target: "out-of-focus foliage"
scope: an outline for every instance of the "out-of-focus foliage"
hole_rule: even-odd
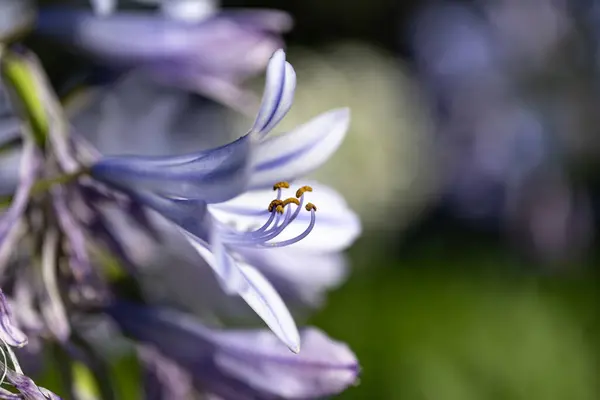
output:
[[[557,400],[565,399],[594,400],[600,395],[597,379],[598,336],[597,285],[583,276],[570,278],[524,276],[515,270],[521,267],[509,261],[497,250],[487,249],[479,253],[451,257],[429,245],[413,256],[391,264],[376,258],[375,265],[365,259],[371,268],[358,271],[346,286],[330,297],[329,307],[316,318],[317,323],[336,335],[345,337],[355,349],[362,362],[363,372],[360,385],[344,394],[340,399],[358,399],[371,398],[413,400]]]

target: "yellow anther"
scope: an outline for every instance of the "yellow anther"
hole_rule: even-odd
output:
[[[284,206],[282,205],[277,205],[275,209],[275,211],[279,213],[279,214],[283,214],[284,210]]]
[[[305,207],[307,211],[311,211],[312,210],[317,211],[317,210],[316,206],[312,203],[308,202],[310,203],[307,203]]]
[[[268,211],[271,212],[277,207],[282,205],[283,203],[283,201],[276,199],[272,201],[271,202],[268,207]]]
[[[300,188],[296,191],[296,197],[299,198],[306,192],[311,192],[313,191],[312,187],[308,186],[304,186]]]
[[[273,188],[274,191],[278,189],[286,189],[290,187],[289,183],[284,181],[280,182],[279,182],[274,185]]]
[[[298,199],[291,197],[286,199],[285,199],[282,204],[284,207],[290,204],[296,204],[298,207],[300,204],[300,203]]]

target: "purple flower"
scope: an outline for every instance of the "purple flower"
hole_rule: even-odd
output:
[[[270,10],[246,10],[222,11],[194,21],[183,20],[158,13],[122,11],[104,15],[97,15],[91,12],[61,8],[43,10],[40,14],[37,28],[40,33],[52,36],[85,51],[106,65],[121,69],[138,68],[161,82],[205,94],[229,105],[247,109],[250,100],[248,94],[238,86],[241,82],[263,70],[273,52],[284,45],[279,36],[291,27],[291,19],[286,13]]]
[[[348,128],[349,114],[347,110],[335,110],[324,114],[288,133],[267,138],[268,134],[283,117],[291,106],[295,84],[295,73],[281,50],[272,57],[267,73],[267,81],[261,108],[252,127],[247,134],[234,142],[216,149],[183,156],[167,157],[132,157],[122,156],[103,158],[91,167],[93,177],[128,194],[157,211],[180,227],[184,236],[215,271],[224,290],[229,294],[238,293],[292,350],[299,351],[299,340],[296,327],[280,297],[258,269],[244,260],[245,250],[251,258],[253,249],[265,250],[293,245],[307,238],[316,225],[316,206],[305,202],[305,194],[312,191],[312,187],[302,186],[292,198],[282,199],[283,190],[290,185],[284,181],[296,179],[322,164],[338,147]],[[328,238],[329,246],[323,250],[339,251],[353,241],[360,229],[357,218],[345,205],[342,199],[332,191],[326,190],[319,194],[329,211],[324,214],[324,226],[337,230],[338,238]],[[248,203],[244,197],[228,204],[224,202],[248,189],[262,189],[274,183],[278,198],[269,202],[269,193],[259,192],[259,202]],[[243,230],[233,228],[215,216],[217,212],[226,219],[231,218],[253,224],[259,221],[259,227],[253,226]],[[210,208],[207,203],[222,203]]]
[[[0,335],[5,375],[0,383],[13,385],[21,396],[0,389],[0,398],[53,398],[52,394],[34,384],[23,372],[9,346],[23,347],[31,337],[31,344],[53,343],[56,348],[92,369],[104,363],[86,337],[86,322],[109,317],[116,319],[127,334],[145,344],[140,351],[147,367],[148,383],[159,382],[170,398],[184,398],[189,391],[203,390],[227,398],[314,398],[338,393],[354,381],[358,370],[356,358],[347,347],[310,328],[299,332],[277,289],[287,290],[307,302],[316,303],[324,290],[343,279],[344,260],[339,253],[351,244],[360,232],[360,222],[339,194],[317,183],[304,182],[286,196],[289,185],[325,162],[343,140],[350,120],[347,109],[328,111],[290,132],[269,136],[291,107],[296,83],[295,73],[281,49],[273,54],[267,69],[267,81],[261,105],[252,127],[241,138],[215,149],[168,157],[103,156],[73,131],[37,59],[25,50],[8,50],[6,65],[20,72],[9,76],[11,100],[27,111],[25,124],[18,124],[22,145],[20,175],[9,205],[0,216]],[[214,331],[173,312],[137,308],[118,299],[132,288],[141,301],[149,297],[138,289],[142,269],[127,243],[133,230],[155,243],[163,239],[154,219],[162,219],[195,256],[194,263],[204,260],[214,271],[219,290],[243,299],[273,331]],[[207,19],[200,25],[229,28],[263,26],[266,31],[278,24],[271,13],[239,13]],[[177,70],[185,71],[186,58],[177,43],[163,46],[168,61],[151,52],[128,66],[153,71],[175,61]],[[232,82],[239,78],[241,69],[231,59],[229,72],[218,68],[219,60],[193,60],[193,68]],[[331,266],[332,274],[313,274],[313,280],[299,273],[303,263]],[[177,29],[193,27],[182,22],[169,34],[187,40]],[[291,354],[284,346],[298,354],[301,338],[305,342],[302,355]],[[164,381],[188,381],[179,387],[164,384]],[[233,49],[232,36],[220,44]],[[159,365],[164,357],[174,368]],[[82,24],[96,24],[95,15]],[[270,380],[284,385],[266,385]],[[119,15],[105,17],[119,21]],[[9,308],[15,308],[14,322]]]
[[[126,303],[121,303],[108,310],[124,332],[136,340],[151,346],[162,356],[189,373],[195,387],[202,391],[229,399],[313,399],[338,394],[356,381],[359,369],[356,357],[347,346],[331,339],[315,328],[304,328],[301,333],[305,349],[299,354],[290,353],[269,331],[260,330],[220,331],[204,326],[191,317],[168,309],[147,308]],[[178,380],[186,380],[180,376]]]

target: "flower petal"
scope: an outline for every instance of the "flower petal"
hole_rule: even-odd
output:
[[[239,24],[252,27],[271,32],[286,32],[292,29],[293,23],[293,19],[288,13],[278,10],[262,9],[258,10],[252,9],[230,9],[229,8],[221,11],[220,15],[234,21]]]
[[[259,144],[253,155],[253,169],[250,179],[250,188],[266,188],[279,181],[291,181],[312,171],[324,163],[339,147],[349,127],[350,115],[349,109],[336,109],[323,114],[287,133],[271,137]]]
[[[242,297],[246,302],[280,339],[294,352],[298,352],[300,348],[298,333],[295,323],[287,308],[277,292],[258,270],[251,266],[242,262],[236,261],[225,251],[215,252],[199,239],[186,232],[182,232],[188,241],[211,267],[219,277],[225,291],[231,294],[235,293]]]
[[[281,44],[281,39],[276,36],[281,24],[271,11],[256,10],[254,17],[229,16],[219,13],[198,21],[181,21],[156,14],[144,12],[121,12],[104,16],[98,16],[91,13],[55,7],[45,9],[40,12],[37,28],[42,34],[49,35],[83,49],[105,63],[120,67],[150,67],[156,70],[159,65],[165,74],[159,74],[164,78],[181,81],[190,74],[204,74],[231,77],[240,80],[259,72],[267,65],[268,59]],[[167,72],[165,65],[173,66]]]
[[[340,393],[356,381],[359,369],[355,354],[345,344],[332,340],[317,328],[307,328],[302,330],[301,337],[303,344],[303,351],[298,355],[290,354],[268,331],[256,331],[224,332],[215,337],[220,350],[215,357],[215,361],[218,366],[232,376],[244,381],[257,390],[268,393],[277,398],[306,399],[320,398]]]
[[[11,320],[11,314],[7,300],[1,289],[0,291],[0,336],[3,342],[14,347],[21,347],[26,345],[28,341],[27,336],[16,327],[13,324]]]
[[[317,206],[315,227],[304,239],[289,246],[289,248],[314,252],[327,252],[340,251],[351,245],[360,233],[361,225],[358,217],[347,205],[343,197],[330,188],[315,182],[308,181],[302,183],[312,186],[313,192],[305,193],[306,199]],[[273,190],[258,190],[245,193],[224,203],[208,205],[208,209],[215,218],[224,223],[234,222],[237,230],[246,231],[256,226],[261,226],[268,217],[267,207],[274,196]],[[302,211],[294,221],[278,236],[273,240],[277,242],[293,238],[305,230],[310,220],[310,213]]]
[[[233,142],[215,149],[187,155],[167,157],[153,157],[127,156],[105,157],[92,166],[91,172],[92,176],[100,181],[125,191],[151,191],[167,197],[178,199],[189,199],[202,200],[208,202],[217,202],[224,201],[244,191],[246,186],[249,165],[250,143],[250,136],[245,136]]]
[[[66,341],[69,337],[71,330],[68,318],[58,285],[57,278],[58,270],[57,266],[58,260],[59,237],[57,230],[48,230],[45,236],[42,248],[41,263],[41,272],[44,291],[43,296],[43,300],[40,305],[41,311],[47,326],[56,339],[62,342]]]
[[[265,87],[260,109],[250,132],[255,132],[259,138],[263,138],[285,115],[289,110],[292,104],[293,100],[296,83],[296,75],[294,69],[285,59],[285,52],[280,49],[274,53],[268,65]]]
[[[32,379],[18,372],[7,369],[6,372],[6,380],[15,387],[18,392],[26,399],[31,400],[61,400],[58,396],[46,389],[42,387],[37,386]]]
[[[157,350],[191,373],[201,386],[220,396],[243,399],[270,398],[308,399],[324,397],[337,394],[355,382],[359,369],[356,357],[346,345],[332,340],[314,327],[302,330],[302,340],[307,344],[299,355],[290,353],[271,332],[264,330],[221,331],[209,329],[187,315],[166,309],[147,308],[124,303],[119,303],[107,310],[127,334],[141,341],[153,344]]]
[[[68,240],[69,246],[69,263],[76,279],[81,283],[89,279],[93,274],[93,269],[87,251],[84,231],[69,208],[69,203],[65,189],[61,187],[54,187],[51,192],[54,208],[59,225],[62,231]],[[75,198],[73,202],[82,200],[79,198]]]
[[[346,278],[348,271],[346,259],[342,254],[338,253],[315,254],[302,250],[287,247],[268,249],[246,248],[235,249],[237,253],[249,264],[253,266],[258,270],[271,282],[288,304],[292,301],[298,302],[300,306],[307,306],[315,308],[322,304],[326,292],[340,285]]]
[[[141,191],[143,192],[130,193],[131,197],[139,203],[151,208],[183,230],[204,241],[208,241],[211,227],[211,221],[210,217],[207,213],[207,205],[205,201],[171,199],[157,194]]]
[[[163,356],[154,348],[147,346],[137,346],[138,356],[141,362],[144,393],[145,400],[159,400],[163,399],[180,400],[190,399],[194,391],[193,383],[189,374],[167,358]]]
[[[0,217],[0,254],[5,246],[9,245],[13,245],[11,238],[14,238],[14,229],[17,225],[28,203],[29,195],[32,188],[35,182],[40,164],[39,156],[36,149],[35,145],[31,140],[27,140],[24,145],[23,153],[21,157],[20,174],[20,179],[12,202],[10,206]]]

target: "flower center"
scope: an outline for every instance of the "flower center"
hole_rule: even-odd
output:
[[[272,241],[284,231],[299,215],[303,207],[305,194],[314,190],[309,186],[303,186],[296,191],[296,197],[290,197],[282,200],[282,191],[289,188],[289,183],[285,182],[279,182],[273,186],[273,190],[277,192],[277,198],[271,201],[267,208],[267,210],[270,215],[267,221],[259,228],[246,232],[242,232],[232,229],[227,229],[223,237],[224,241],[228,244],[239,246],[249,246],[253,247],[257,246],[269,248],[287,246],[296,243],[304,238],[311,232],[315,225],[316,219],[315,215],[316,211],[316,206],[310,202],[304,207],[306,211],[310,212],[310,221],[307,228],[295,237],[277,242]]]

